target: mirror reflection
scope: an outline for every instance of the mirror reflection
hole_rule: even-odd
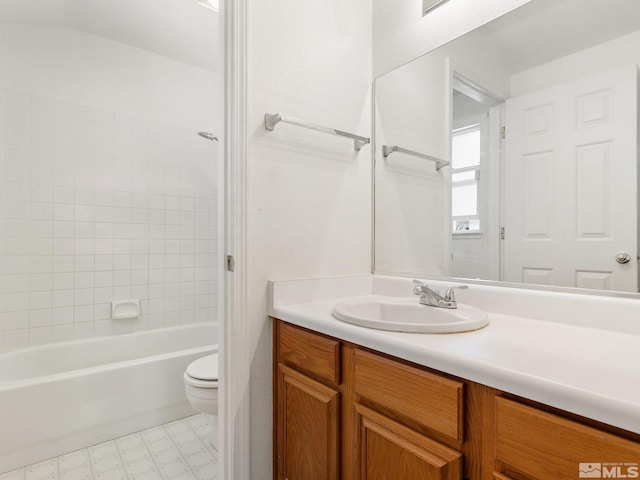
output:
[[[426,277],[450,277],[631,292],[638,292],[638,188],[638,65],[640,57],[640,3],[635,0],[534,0],[519,9],[378,78],[375,84],[375,271]]]

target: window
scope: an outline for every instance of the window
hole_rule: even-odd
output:
[[[452,219],[454,232],[480,231],[480,221],[478,209],[478,185],[480,170],[480,124],[475,124],[470,126],[454,130],[452,134],[452,166],[451,170],[452,190]]]

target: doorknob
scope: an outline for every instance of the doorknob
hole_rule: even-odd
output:
[[[631,255],[625,252],[620,252],[615,256],[615,260],[620,264],[625,264],[630,262],[631,260]]]

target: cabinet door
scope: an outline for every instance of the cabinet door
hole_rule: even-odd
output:
[[[309,378],[302,374],[279,363],[277,373],[276,424],[277,480],[337,480],[339,469],[338,461],[339,441],[339,392]]]
[[[462,469],[460,453],[428,438],[421,434],[359,404],[356,404],[359,428],[358,454],[359,470],[358,480],[460,480]]]
[[[496,450],[497,472],[510,477],[536,480],[590,478],[637,478],[638,474],[637,467],[640,460],[640,443],[635,442],[578,422],[506,398],[496,397]]]

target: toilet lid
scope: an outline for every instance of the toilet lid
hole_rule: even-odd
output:
[[[218,380],[218,354],[216,353],[201,358],[189,364],[186,371],[189,376],[196,379],[209,381]]]

